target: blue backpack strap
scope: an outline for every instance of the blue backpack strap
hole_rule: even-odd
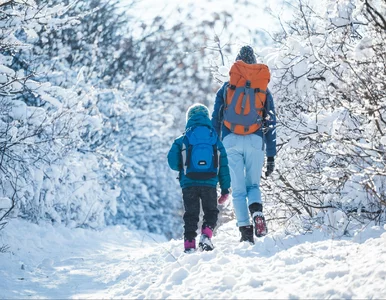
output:
[[[215,143],[213,146],[214,162],[214,167],[217,168],[219,167],[219,164],[218,157],[219,159],[217,146]]]
[[[187,134],[189,133],[190,129],[189,127],[183,134],[182,144],[181,153],[181,157],[182,167],[185,175],[186,175],[186,171],[188,164],[188,157],[189,140]]]

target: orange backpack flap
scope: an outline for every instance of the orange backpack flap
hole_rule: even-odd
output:
[[[242,61],[237,61],[232,65],[230,72],[230,80],[226,92],[224,115],[224,125],[234,133],[244,135],[252,133],[256,131],[261,127],[266,96],[267,87],[270,80],[270,73],[268,67],[263,64],[247,64]]]

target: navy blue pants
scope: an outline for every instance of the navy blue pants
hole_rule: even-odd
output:
[[[200,212],[200,199],[202,204],[203,216],[203,222],[202,227],[210,226],[213,230],[217,223],[219,211],[217,207],[217,193],[215,187],[201,186],[195,186],[193,187],[189,187],[182,189],[185,212],[183,217],[184,223],[184,238],[189,240],[193,239],[197,236],[197,232]]]

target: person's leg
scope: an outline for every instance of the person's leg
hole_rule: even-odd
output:
[[[217,196],[216,187],[208,187],[204,186],[200,188],[200,197],[202,202],[203,216],[203,220],[202,229],[206,232],[201,232],[205,234],[210,238],[212,237],[212,232],[206,231],[205,230],[206,227],[210,227],[210,231],[213,231],[217,224],[218,216],[219,211],[217,207]]]
[[[257,135],[253,134],[249,136],[249,142],[247,147],[245,147],[246,165],[246,182],[248,197],[248,205],[249,209],[252,219],[254,228],[254,232],[257,237],[260,237],[266,235],[268,231],[263,213],[262,214],[263,207],[262,203],[260,187],[260,183],[264,161],[264,155],[263,138]]]
[[[199,191],[197,187],[187,187],[182,190],[183,194],[183,199],[185,211],[183,218],[184,222],[184,240],[194,240],[197,235],[198,223],[199,219],[200,207]]]
[[[251,134],[246,136],[245,145],[244,149],[246,174],[245,176],[246,180],[246,186],[248,202],[248,207],[256,203],[262,204],[261,194],[260,187],[260,183],[264,161],[264,156],[263,141],[262,137],[255,134]]]
[[[218,215],[219,211],[217,208],[217,196],[216,187],[209,187],[201,186],[200,189],[200,197],[202,202],[203,214],[204,212],[203,218],[203,222],[201,230],[201,235],[199,243],[199,246],[202,251],[210,251],[214,249],[213,244],[211,240],[213,233],[213,231],[217,223]]]
[[[238,227],[250,225],[250,222],[247,204],[247,191],[245,181],[243,139],[246,137],[242,136],[233,134],[228,134],[224,139],[223,143],[227,153],[230,172],[231,178],[231,184],[234,210],[236,217]]]

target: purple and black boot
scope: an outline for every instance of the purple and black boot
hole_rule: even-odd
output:
[[[211,239],[213,235],[213,230],[211,227],[207,226],[204,226],[201,231],[201,235],[199,245],[200,250],[203,251],[212,251],[214,248],[213,244],[211,240]]]
[[[196,242],[194,238],[190,240],[186,239],[184,241],[184,250],[185,248],[184,252],[186,253],[190,253],[195,251],[196,249]]]

